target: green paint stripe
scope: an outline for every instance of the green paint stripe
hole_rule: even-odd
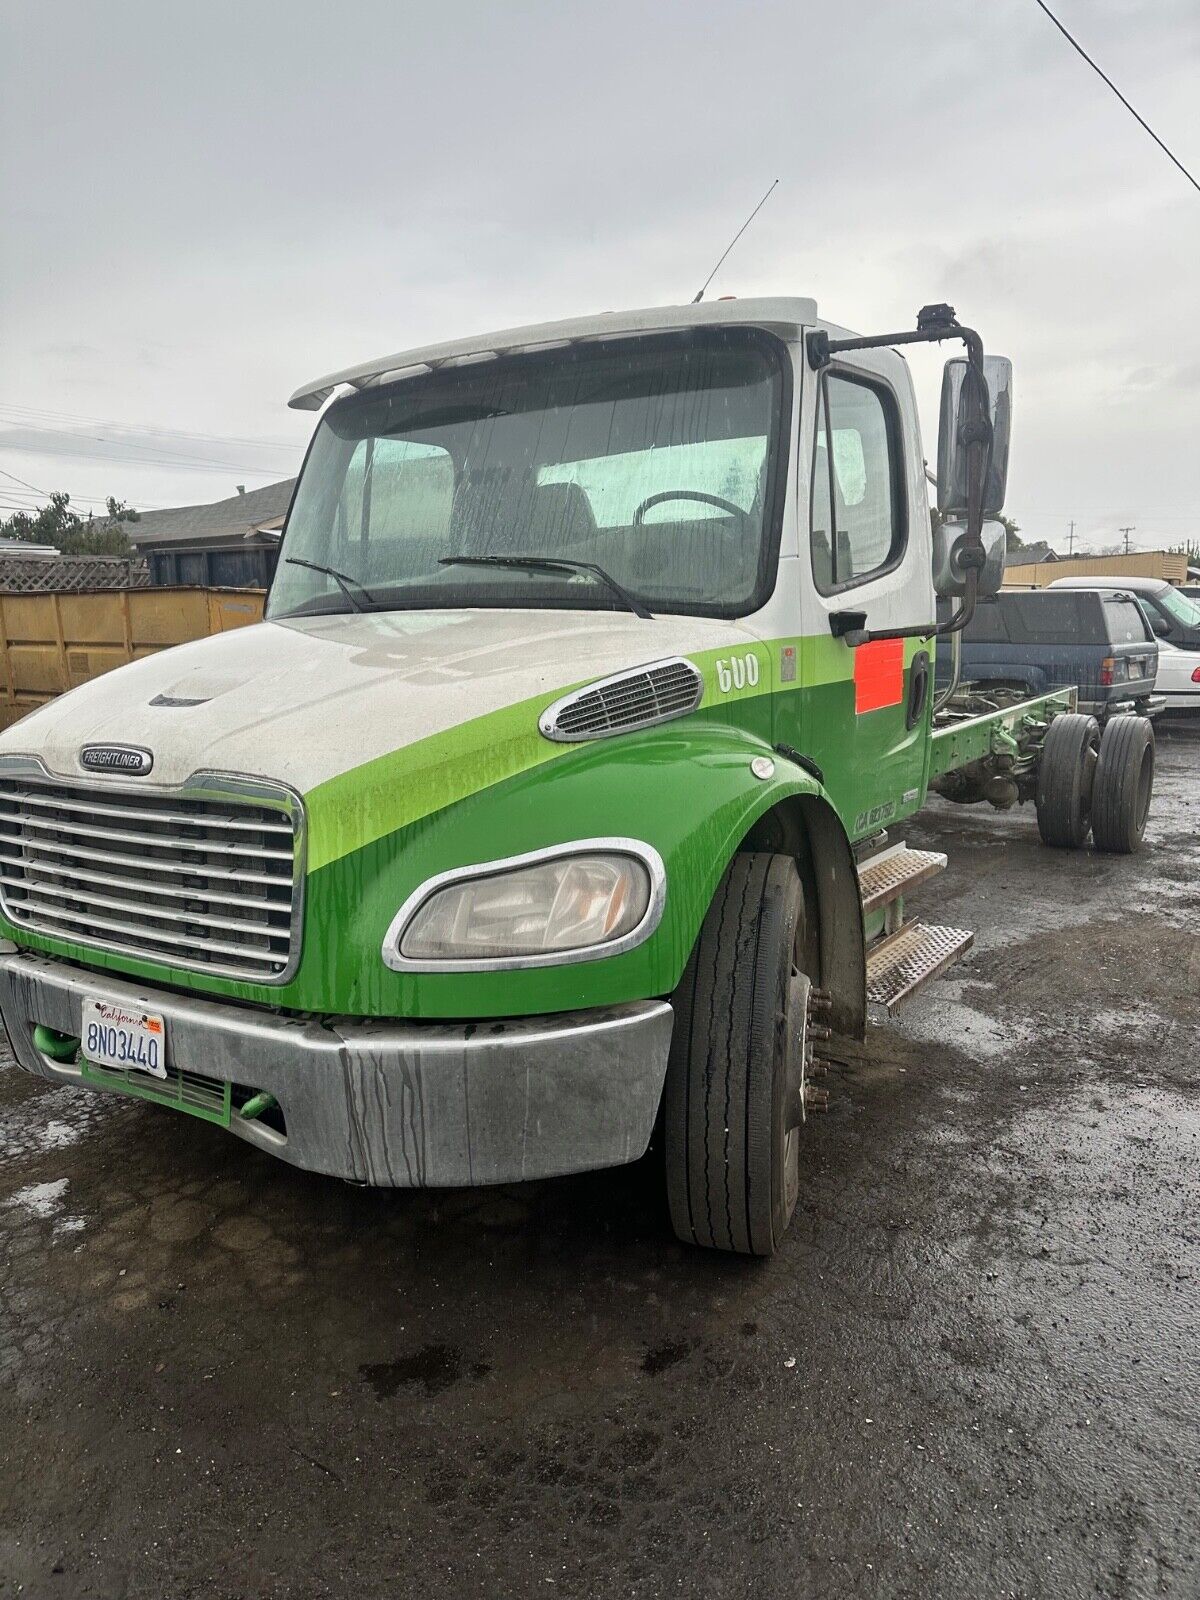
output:
[[[489,786],[569,755],[575,747],[548,742],[536,729],[541,711],[562,695],[597,681],[590,677],[482,715],[389,752],[318,785],[306,797],[309,821],[309,871],[314,871]],[[854,653],[844,642],[824,634],[775,639],[755,645],[740,640],[686,657],[702,671],[706,690],[697,716],[784,690],[797,693],[853,678]],[[760,663],[759,684],[723,690],[718,681],[717,662],[745,656],[753,650]],[[788,645],[797,651],[797,676],[794,687],[777,684],[779,650]],[[905,640],[905,666],[926,641]]]
[[[308,871],[313,872],[486,787],[570,754],[577,747],[547,741],[536,729],[541,711],[562,695],[597,680],[591,677],[472,719],[399,748],[315,786],[305,797],[309,826]],[[759,684],[722,692],[717,679],[716,661],[750,654],[752,645],[733,640],[728,646],[687,656],[702,672],[706,688],[698,715],[771,693],[774,644],[752,649],[760,664]]]
[[[565,754],[570,747],[552,744],[537,733],[537,717],[562,691],[556,691],[491,712],[407,745],[339,775],[314,788],[305,798],[309,828],[308,871],[314,871],[482,788]]]
[[[854,652],[842,641],[827,634],[780,641],[785,644],[795,644],[798,652],[798,671],[796,687],[800,690],[824,686],[853,678],[854,664]],[[922,649],[932,653],[930,640],[918,638],[904,639],[903,659],[905,668],[909,667],[915,655]]]

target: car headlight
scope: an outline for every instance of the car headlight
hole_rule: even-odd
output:
[[[607,838],[578,841],[529,854],[455,870],[429,880],[400,909],[383,943],[383,960],[394,970],[457,971],[515,968],[589,960],[621,953],[648,938],[660,921],[665,894],[665,873],[659,853],[640,841]]]

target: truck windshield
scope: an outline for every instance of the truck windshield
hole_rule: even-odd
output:
[[[499,565],[443,564],[447,557],[530,555],[598,565],[649,611],[731,616],[757,609],[769,593],[778,540],[786,381],[783,348],[765,334],[737,328],[581,346],[440,371],[335,403],[319,425],[295,497],[267,613],[271,618],[364,609],[536,606],[577,609],[623,609],[620,599],[588,572]]]

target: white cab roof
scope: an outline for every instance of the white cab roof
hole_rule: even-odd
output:
[[[399,352],[331,373],[299,388],[287,402],[292,409],[318,410],[341,384],[362,390],[404,376],[413,376],[446,364],[546,347],[692,327],[751,326],[767,329],[784,337],[795,337],[799,328],[817,323],[816,301],[798,296],[723,300],[612,313],[524,326]]]

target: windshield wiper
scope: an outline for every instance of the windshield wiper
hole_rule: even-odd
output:
[[[564,558],[536,555],[459,555],[441,558],[438,565],[468,565],[509,567],[537,571],[560,572],[582,572],[590,574],[606,587],[635,615],[646,620],[653,620],[653,615],[643,604],[598,564]]]
[[[354,610],[361,612],[366,609],[354,594],[351,585],[361,593],[372,606],[377,604],[374,596],[357,579],[330,566],[313,562],[304,558],[284,557],[285,563],[297,565],[329,576],[334,579]]]

